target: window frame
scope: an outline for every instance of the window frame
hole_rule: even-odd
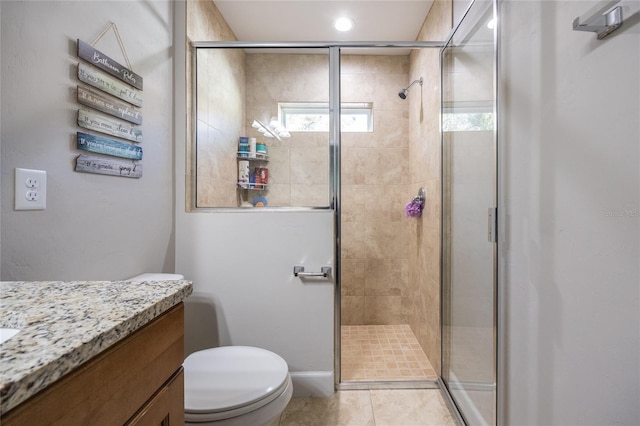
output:
[[[324,115],[329,116],[329,102],[278,102],[278,120],[290,133],[295,132],[329,132],[327,120],[327,128],[310,130],[289,127],[291,126],[287,124],[287,116],[290,114]],[[341,121],[345,116],[352,115],[364,115],[366,118],[366,130],[350,130],[343,125],[342,132],[365,133],[373,132],[373,102],[345,102],[341,104]]]

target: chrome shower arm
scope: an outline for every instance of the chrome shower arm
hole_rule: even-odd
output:
[[[422,87],[423,83],[423,79],[422,77],[419,79],[415,80],[408,86],[403,90],[409,90],[415,83],[419,83]]]

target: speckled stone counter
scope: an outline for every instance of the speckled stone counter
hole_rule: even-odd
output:
[[[5,413],[85,362],[137,330],[186,298],[192,291],[191,281],[148,281],[138,282],[116,281],[36,282],[0,282],[0,327],[21,329],[19,333],[0,345],[0,413]]]

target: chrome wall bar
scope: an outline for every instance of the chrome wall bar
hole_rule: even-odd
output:
[[[331,273],[331,267],[325,266],[321,267],[321,272],[305,272],[304,266],[294,266],[293,273],[295,277],[318,277],[327,278]]]
[[[599,41],[611,33],[621,27],[623,22],[622,9],[620,6],[614,7],[620,0],[613,0],[599,3],[588,11],[583,15],[574,19],[572,23],[574,31],[582,31],[595,32]]]

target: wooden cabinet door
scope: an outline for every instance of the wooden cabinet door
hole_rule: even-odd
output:
[[[126,425],[129,426],[173,426],[184,425],[184,413],[183,409],[184,391],[184,375],[182,367],[178,373],[147,402],[141,409]]]

